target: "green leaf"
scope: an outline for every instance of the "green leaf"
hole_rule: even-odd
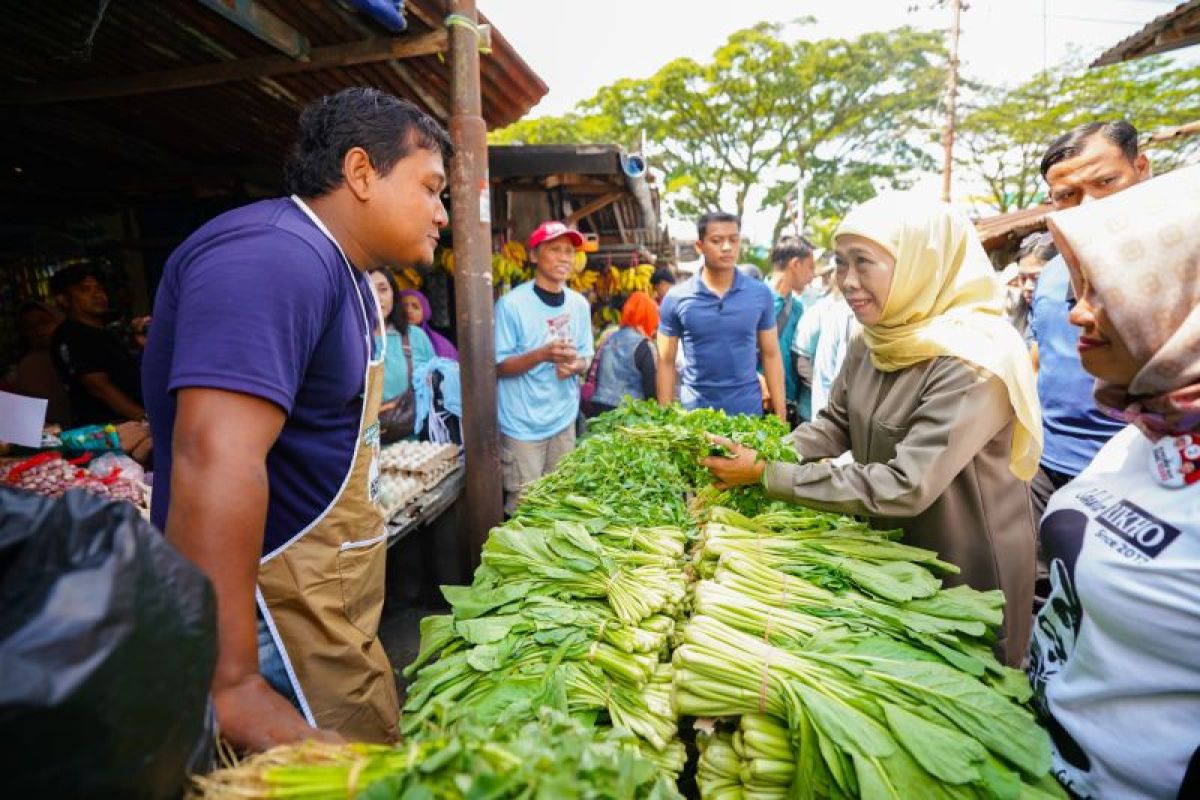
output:
[[[892,703],[881,702],[888,725],[895,737],[924,769],[936,778],[951,784],[964,784],[976,782],[980,777],[980,767],[987,755],[985,748],[976,741],[957,730],[930,722]]]
[[[894,742],[886,729],[853,707],[834,700],[825,693],[797,683],[793,688],[803,703],[804,709],[822,735],[830,739],[845,751],[878,757],[889,755],[894,749]]]
[[[519,614],[512,614],[483,617],[459,621],[455,625],[455,629],[462,638],[471,644],[479,645],[496,643],[508,636],[512,631],[514,627],[523,622],[523,617]]]

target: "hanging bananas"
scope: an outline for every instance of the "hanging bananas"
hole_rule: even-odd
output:
[[[413,289],[421,289],[423,285],[423,276],[413,267],[408,266],[400,268],[392,268],[391,273],[396,282],[397,286],[400,290]]]
[[[493,282],[496,287],[505,286],[510,287],[529,279],[532,275],[532,271],[526,263],[527,255],[526,248],[520,242],[510,241],[505,244],[498,253],[493,254],[492,263]]]

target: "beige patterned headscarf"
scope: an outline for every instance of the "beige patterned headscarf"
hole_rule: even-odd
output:
[[[1049,225],[1066,261],[1082,275],[1119,332],[1124,343],[1141,368],[1128,387],[1097,383],[1096,401],[1137,425],[1152,438],[1200,431],[1200,165],[1170,172],[1101,200],[1049,215]]]

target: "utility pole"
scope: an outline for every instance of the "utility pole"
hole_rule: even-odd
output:
[[[947,120],[943,136],[944,156],[942,191],[942,200],[949,203],[951,192],[952,157],[956,128],[956,104],[958,89],[960,19],[962,8],[962,0],[948,0],[952,10],[952,22],[947,84]]]
[[[461,535],[462,561],[467,577],[478,563],[483,543],[491,527],[502,522],[502,498],[493,331],[493,298],[490,256],[491,236],[486,125],[482,117],[479,66],[479,38],[475,0],[452,0],[450,8],[458,24],[449,25],[452,72],[452,94],[450,132],[455,151],[450,167],[451,221],[456,279],[456,315],[462,366],[462,395],[469,400],[470,413],[463,414],[462,424],[466,462],[465,510],[465,535]]]

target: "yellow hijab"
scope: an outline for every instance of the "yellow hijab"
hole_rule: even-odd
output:
[[[854,234],[874,241],[890,253],[896,262],[892,285],[879,324],[864,328],[863,337],[875,367],[884,372],[897,371],[937,357],[950,356],[971,363],[1004,381],[1016,418],[1013,436],[1010,469],[1017,478],[1028,481],[1036,474],[1042,449],[1041,417],[1034,373],[1027,348],[1018,333],[1004,317],[1004,290],[969,221],[946,204],[905,191],[883,194],[851,210],[834,235]]]

